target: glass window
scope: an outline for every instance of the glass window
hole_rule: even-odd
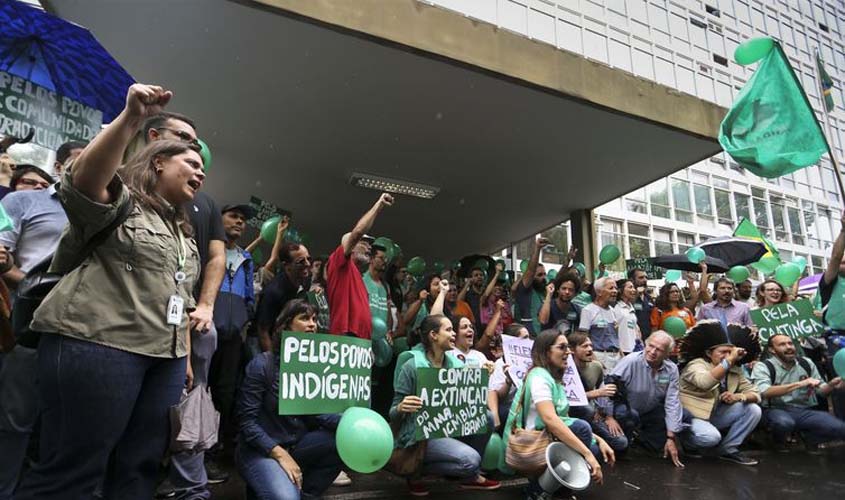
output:
[[[620,249],[624,249],[624,236],[622,230],[622,221],[602,219],[600,223],[600,229],[601,247],[611,244],[615,245]],[[615,263],[608,267],[609,270],[624,272],[625,270],[625,264],[624,259],[618,259]]]
[[[772,222],[773,222],[776,240],[781,241],[789,242],[789,236],[786,225],[784,200],[781,196],[772,195],[771,198]]]
[[[819,207],[818,216],[818,223],[817,225],[819,233],[819,237],[823,245],[832,242],[831,227],[831,211],[825,208]]]
[[[629,221],[628,225],[629,235],[628,242],[629,240],[630,258],[650,257],[649,240],[649,227],[645,225],[630,223]]]
[[[671,218],[671,212],[667,187],[667,183],[666,179],[661,179],[651,184],[648,188],[652,216],[659,217],[668,219]]]
[[[787,207],[787,214],[793,243],[797,245],[804,245],[804,239],[800,221],[800,211],[794,207]]]
[[[693,189],[696,207],[696,214],[698,215],[699,221],[707,225],[712,226],[714,223],[713,210],[710,194],[710,187],[705,185],[698,184],[694,184]]]
[[[569,237],[568,226],[561,224],[550,229],[542,233],[543,236],[549,239],[555,248],[543,250],[542,259],[544,263],[563,264],[568,252],[569,244]]]
[[[734,224],[734,220],[731,211],[731,205],[730,201],[731,197],[729,192],[719,189],[715,189],[714,191],[716,207],[718,219],[718,224],[728,229],[732,228]]]
[[[822,256],[811,256],[812,270],[813,274],[820,274],[825,271],[824,266],[824,260]]]
[[[678,252],[683,253],[687,250],[695,245],[695,237],[693,234],[678,232]]]
[[[744,194],[738,193],[734,193],[734,197],[736,212],[737,221],[741,220],[743,217],[748,219],[749,221],[752,220],[750,206],[749,196]]]
[[[654,236],[655,256],[667,255],[674,253],[674,248],[672,234],[672,230],[661,229],[655,228],[653,231]]]
[[[817,225],[816,215],[813,206],[811,202],[803,201],[804,215],[804,223],[806,228],[807,242],[806,244],[812,248],[820,248],[819,231]]]
[[[689,190],[689,182],[677,179],[672,179],[672,192],[674,204],[676,220],[683,222],[692,222],[692,207]]]
[[[768,236],[772,235],[771,227],[769,222],[768,209],[768,202],[765,198],[765,191],[761,189],[752,187],[753,200],[753,205],[755,217],[755,223],[764,235]]]
[[[647,214],[645,189],[638,189],[625,196],[625,206],[627,210],[637,213]]]
[[[669,33],[669,28],[667,12],[665,7],[658,6],[650,3],[649,6],[649,20],[652,27],[660,30],[665,33]]]

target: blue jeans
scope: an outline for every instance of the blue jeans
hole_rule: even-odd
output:
[[[480,473],[481,455],[470,446],[454,438],[439,438],[428,440],[424,457],[422,470],[424,475],[432,475],[462,479],[469,479],[477,477]]]
[[[581,419],[589,423],[592,429],[592,432],[604,439],[611,448],[616,452],[624,451],[628,446],[628,440],[624,433],[620,436],[612,436],[604,420],[600,418],[596,420],[596,409],[590,406],[571,406],[569,409],[570,416]]]
[[[238,446],[238,468],[249,490],[248,500],[297,500],[301,498],[318,497],[329,488],[341,470],[342,464],[335,445],[335,433],[325,430],[318,430],[306,434],[293,446],[287,450],[303,472],[303,491],[299,491],[276,460],[253,447],[242,443]]]
[[[0,500],[10,500],[17,484],[19,475],[26,456],[31,433],[39,415],[37,376],[37,350],[15,345],[13,350],[3,356],[4,361],[0,368]]]
[[[709,421],[697,418],[693,418],[691,423],[690,432],[685,435],[684,445],[697,449],[704,449],[713,448],[718,446],[717,453],[721,455],[737,453],[739,446],[756,427],[761,418],[762,412],[759,406],[754,403],[743,403],[725,404],[718,402],[711,415]]]
[[[176,500],[207,500],[212,496],[207,488],[207,476],[204,463],[205,452],[182,452],[172,455],[169,478],[176,490]],[[215,325],[212,323],[209,330],[204,333],[191,332],[191,362],[194,375],[194,384],[208,384],[211,361],[217,346],[217,334]]]
[[[845,422],[826,412],[804,408],[789,406],[777,408],[766,408],[763,412],[764,422],[772,433],[775,442],[781,444],[785,443],[787,436],[797,430],[802,433],[807,444],[814,445],[838,439],[845,439]]]
[[[157,358],[140,355],[89,342],[53,334],[43,334],[38,348],[38,375],[43,412],[41,423],[41,462],[25,475],[16,495],[15,500],[89,500],[99,484],[103,483],[103,498],[110,500],[149,500],[154,493],[159,465],[169,441],[169,408],[178,402],[185,380],[186,358]]]

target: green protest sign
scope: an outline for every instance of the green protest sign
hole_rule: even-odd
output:
[[[261,199],[255,196],[250,196],[250,205],[255,211],[255,216],[247,220],[247,225],[256,228],[260,229],[265,221],[273,216],[280,215],[291,217],[291,212],[280,208],[272,203]]]
[[[487,399],[489,374],[485,368],[417,368],[417,394],[422,400],[422,407],[416,415],[416,440],[423,440],[446,437],[459,437],[487,432]]]
[[[809,300],[804,299],[766,307],[750,311],[752,320],[759,330],[759,336],[764,345],[773,334],[785,334],[791,337],[796,342],[805,337],[824,333],[825,326],[815,317],[813,307]]]
[[[89,141],[100,131],[102,123],[102,112],[17,76],[0,71],[0,136],[8,136],[25,137],[31,130],[35,131],[32,142],[51,150],[57,150],[62,144],[73,140],[82,141]]]
[[[281,341],[279,387],[279,415],[302,415],[339,413],[352,406],[369,407],[371,392],[371,370],[373,359],[370,341],[346,336],[296,332],[283,332]]]
[[[664,274],[664,270],[662,267],[654,265],[654,258],[649,257],[647,258],[635,258],[626,260],[626,272],[629,272],[633,269],[642,269],[646,274],[648,279],[662,279]]]

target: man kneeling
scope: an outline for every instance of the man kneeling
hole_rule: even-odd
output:
[[[680,388],[680,400],[685,409],[693,415],[690,430],[684,441],[689,456],[714,448],[720,459],[743,465],[756,465],[758,461],[740,453],[738,447],[754,429],[761,418],[760,397],[756,387],[744,377],[741,365],[756,358],[760,352],[759,343],[747,327],[731,324],[726,332],[718,321],[699,321],[680,342],[681,359],[690,360],[681,373]]]

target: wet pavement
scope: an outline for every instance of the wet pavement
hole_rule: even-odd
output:
[[[714,459],[685,459],[685,469],[676,469],[669,462],[637,452],[619,462],[613,470],[605,470],[605,483],[577,494],[578,499],[604,499],[613,498],[661,500],[770,499],[782,500],[791,499],[845,499],[845,445],[823,451],[820,455],[812,455],[799,449],[784,454],[769,450],[749,451],[745,453],[760,460],[760,464],[752,467],[737,465]],[[351,500],[385,498],[415,498],[407,494],[404,482],[389,474],[383,473],[364,475],[350,474],[354,485],[346,487],[334,487],[327,492],[325,500]],[[456,499],[479,498],[495,500],[524,498],[522,490],[525,480],[503,477],[504,487],[496,492],[459,491],[457,483],[442,480],[430,482],[431,494],[428,498]],[[226,483],[212,487],[213,500],[245,500],[243,484],[236,475]]]

